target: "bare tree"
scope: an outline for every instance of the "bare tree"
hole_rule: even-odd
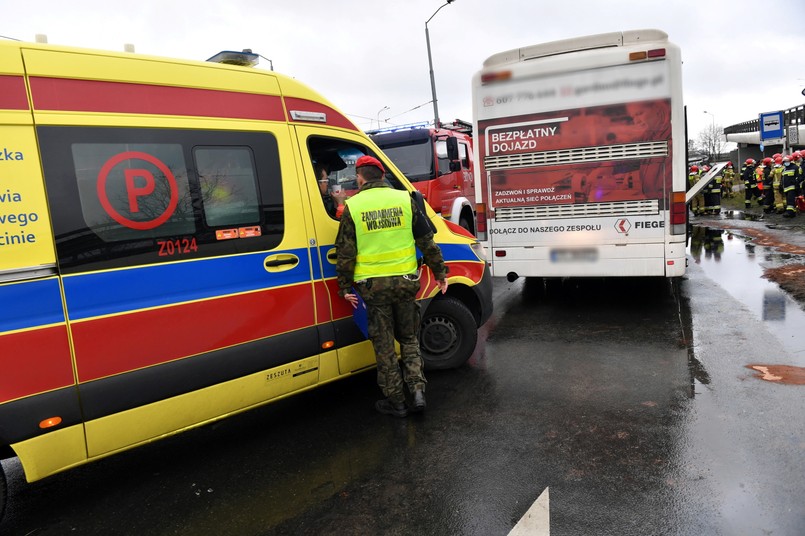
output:
[[[726,141],[723,132],[723,127],[712,123],[699,133],[698,142],[700,148],[707,156],[709,162],[714,162],[725,149],[726,145]]]

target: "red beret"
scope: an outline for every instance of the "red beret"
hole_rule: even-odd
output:
[[[361,156],[357,161],[355,165],[355,169],[366,166],[374,166],[380,169],[385,174],[385,170],[380,161],[375,158],[371,156]]]

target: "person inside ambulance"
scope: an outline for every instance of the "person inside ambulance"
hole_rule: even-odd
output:
[[[313,156],[313,162],[314,172],[326,211],[333,219],[339,219],[344,209],[344,202],[346,198],[346,194],[335,181],[331,181],[329,177],[331,173],[339,171],[347,167],[346,163],[336,154],[322,154]]]

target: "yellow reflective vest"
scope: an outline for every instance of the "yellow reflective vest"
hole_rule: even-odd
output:
[[[407,191],[401,191],[390,188],[371,188],[362,191],[345,202],[355,225],[357,246],[358,253],[353,277],[355,281],[371,278],[415,274],[417,269],[416,250],[412,229],[413,216],[410,197]]]

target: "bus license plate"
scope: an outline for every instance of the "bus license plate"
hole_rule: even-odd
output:
[[[550,256],[551,262],[559,263],[570,262],[596,262],[598,259],[598,253],[597,249],[591,248],[585,248],[581,249],[552,249],[550,252]]]

